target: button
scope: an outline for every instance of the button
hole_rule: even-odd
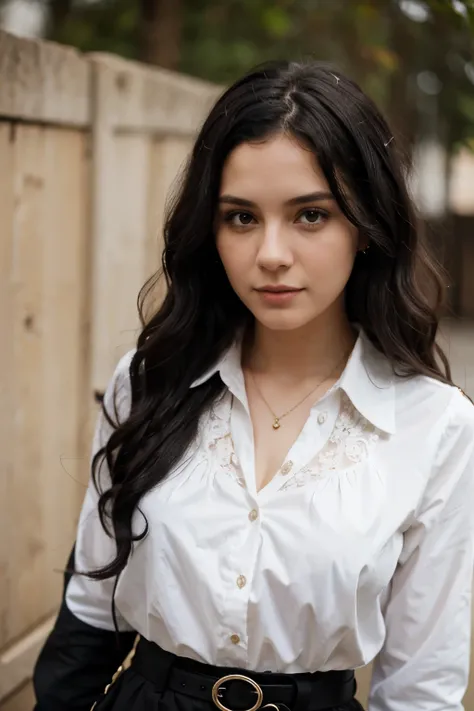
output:
[[[247,581],[245,576],[244,575],[240,575],[237,579],[237,586],[241,589],[246,586]]]
[[[286,475],[290,472],[293,466],[293,462],[289,460],[290,461],[285,462],[281,468],[281,474]]]
[[[324,424],[326,421],[327,417],[327,413],[323,412],[319,414],[317,420],[320,425]]]
[[[255,509],[254,509],[250,511],[248,517],[251,522],[254,522],[258,517],[258,511]]]
[[[231,634],[230,640],[232,643],[232,644],[236,645],[240,643],[240,639],[239,635],[235,634],[233,634],[232,636]]]

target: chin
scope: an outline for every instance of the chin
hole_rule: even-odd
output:
[[[271,313],[254,313],[255,320],[263,327],[269,330],[278,331],[290,331],[303,328],[314,320],[314,315],[305,317],[301,314],[291,313],[289,310],[285,312],[284,310],[275,310]]]

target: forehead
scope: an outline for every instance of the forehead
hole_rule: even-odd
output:
[[[278,135],[263,142],[255,143],[244,143],[236,147],[224,164],[221,181],[221,194],[228,193],[258,201],[259,197],[264,198],[270,195],[287,199],[296,195],[328,190],[328,184],[313,153],[296,140],[286,136]]]

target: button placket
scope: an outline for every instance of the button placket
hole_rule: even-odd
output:
[[[300,471],[306,467],[323,447],[329,436],[339,409],[338,401],[331,399],[324,403],[324,409],[318,411],[317,407],[314,407],[300,434],[288,453],[287,458],[278,471],[277,475],[273,480],[261,493],[265,500],[276,490],[280,490],[290,480],[298,475]]]
[[[226,646],[232,646],[232,663],[244,666],[248,663],[247,656],[248,632],[247,628],[248,618],[248,608],[254,565],[258,551],[258,547],[260,526],[256,522],[260,516],[260,507],[256,498],[247,491],[244,495],[247,501],[247,511],[242,511],[248,519],[242,518],[239,527],[240,531],[238,537],[242,543],[239,547],[232,550],[226,558],[223,574],[225,601],[222,620],[226,634]]]

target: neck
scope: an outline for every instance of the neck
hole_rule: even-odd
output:
[[[332,367],[337,368],[340,361],[342,370],[357,337],[345,314],[335,320],[333,312],[328,319],[323,315],[314,322],[302,328],[276,332],[256,323],[251,342],[247,345],[244,366],[256,373],[262,373],[286,380],[300,380],[323,376]]]

